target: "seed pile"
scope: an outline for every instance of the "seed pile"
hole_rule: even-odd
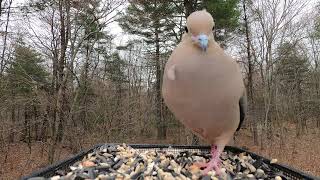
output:
[[[236,154],[231,152],[223,152],[220,158],[222,159],[221,170],[219,174],[214,171],[210,171],[207,175],[203,175],[202,171],[203,170],[193,164],[196,162],[208,162],[211,157],[209,152],[197,150],[170,150],[170,148],[161,150],[149,149],[134,149],[124,144],[122,145],[107,145],[99,147],[93,152],[84,157],[82,161],[77,162],[72,165],[66,170],[58,170],[54,173],[57,174],[49,179],[54,180],[78,180],[85,179],[108,180],[137,179],[143,179],[148,180],[157,179],[172,180],[170,179],[185,180],[189,180],[200,179],[204,180],[237,179],[257,180],[262,179],[278,180],[287,179],[283,174],[274,172],[271,167],[270,167],[261,160],[254,159],[245,153]],[[39,180],[42,178],[31,178],[31,180]]]

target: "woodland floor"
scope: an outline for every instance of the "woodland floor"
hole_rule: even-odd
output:
[[[295,136],[295,126],[291,124],[286,125],[287,129],[285,136],[285,145],[280,148],[279,141],[279,137],[275,135],[274,139],[266,143],[267,145],[262,151],[260,146],[254,146],[251,133],[245,129],[238,134],[234,145],[241,147],[245,147],[252,151],[269,158],[274,158],[278,159],[280,163],[286,164],[295,168],[316,176],[320,176],[320,130],[316,128],[308,128],[308,132],[298,137]],[[0,179],[17,179],[47,165],[47,145],[39,143],[32,143],[31,152],[26,143],[17,143],[15,144],[11,144],[6,147],[2,147],[0,150]],[[143,139],[136,139],[129,143],[168,143],[175,144],[177,138],[169,139],[165,141],[159,141],[145,138]],[[68,148],[62,147],[59,152],[58,157],[59,160],[72,156],[71,150]],[[85,147],[88,148],[93,144],[89,144]],[[173,134],[179,134],[178,132]]]

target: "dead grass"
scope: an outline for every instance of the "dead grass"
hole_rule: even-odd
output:
[[[248,131],[241,131],[237,137],[236,146],[245,146],[251,151],[268,158],[273,158],[278,159],[280,163],[288,165],[292,167],[303,171],[309,174],[312,174],[316,176],[320,176],[320,130],[312,126],[312,124],[309,124],[308,132],[305,133],[298,137],[296,135],[295,126],[292,124],[287,124],[286,127],[288,128],[283,146],[280,145],[280,138],[276,136],[273,137],[273,139],[267,140],[265,138],[265,148],[261,150],[260,146],[254,146],[251,133]]]
[[[266,145],[264,149],[254,145],[252,139],[252,134],[246,128],[240,131],[236,138],[235,145],[248,148],[249,150],[266,157],[278,159],[280,163],[286,164],[295,168],[320,177],[320,130],[312,126],[312,123],[308,128],[308,132],[297,138],[295,135],[295,127],[292,123],[286,125],[288,131],[285,135],[285,144],[280,147],[280,139],[275,129],[275,131],[273,139],[265,140],[264,144]],[[0,150],[0,179],[16,179],[29,174],[34,171],[47,166],[47,145],[40,143],[32,143],[31,152],[26,143],[19,143],[11,144],[6,147],[2,147]],[[181,144],[185,144],[189,142],[191,135],[180,129],[178,130],[172,130],[168,131],[168,139],[160,141],[154,138],[140,137],[132,137],[126,140],[126,143],[158,143]],[[69,157],[73,155],[70,148],[68,148],[61,146],[56,156],[56,161]],[[87,137],[86,139],[90,139],[89,143],[83,145],[84,149],[91,147],[95,144],[103,142],[103,139],[91,138]],[[8,154],[6,161],[5,159],[5,155]]]
[[[13,179],[17,179],[29,174],[34,171],[47,166],[47,161],[48,155],[47,151],[47,146],[41,143],[33,143],[31,147],[31,152],[26,143],[11,144],[6,147],[3,147],[0,156],[0,179],[6,179],[8,180]],[[66,158],[72,156],[71,151],[61,147],[57,155],[58,156],[57,160],[65,159]],[[8,155],[6,159],[6,154]]]

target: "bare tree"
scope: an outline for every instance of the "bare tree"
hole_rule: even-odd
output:
[[[5,68],[7,64],[7,62],[5,60],[5,54],[7,49],[7,45],[8,31],[10,19],[11,11],[11,7],[13,0],[9,0],[7,7],[6,6],[7,12],[7,16],[5,24],[5,30],[2,32],[3,36],[3,47],[1,55],[0,66],[0,77],[2,76]],[[0,8],[1,13],[2,12],[2,8]],[[2,0],[0,3],[2,6]],[[1,14],[0,16],[1,18]]]
[[[246,51],[249,57],[248,52],[252,52],[252,56],[255,63],[259,65],[260,76],[263,89],[263,106],[264,116],[263,129],[267,134],[269,140],[271,137],[271,120],[275,118],[272,114],[276,107],[274,103],[276,98],[275,85],[274,81],[276,80],[274,70],[274,66],[276,62],[275,56],[276,54],[275,50],[283,41],[288,33],[294,33],[293,31],[289,32],[290,28],[288,28],[299,15],[307,2],[303,2],[295,0],[277,1],[248,1],[248,9],[250,10],[245,12],[250,14],[252,20],[250,24],[251,28],[251,40],[247,38],[247,50],[249,46],[253,51]],[[259,104],[255,104],[255,108],[259,107]],[[261,148],[263,148],[263,142],[261,142]],[[264,133],[261,133],[262,136]]]

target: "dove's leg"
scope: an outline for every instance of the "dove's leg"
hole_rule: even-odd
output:
[[[222,154],[223,148],[218,148],[220,147],[216,145],[212,145],[211,148],[211,160],[207,163],[195,163],[195,165],[201,168],[206,168],[203,170],[203,174],[207,174],[209,171],[214,170],[215,170],[218,175],[220,172],[220,167],[219,167],[221,162],[220,157],[221,152]]]

